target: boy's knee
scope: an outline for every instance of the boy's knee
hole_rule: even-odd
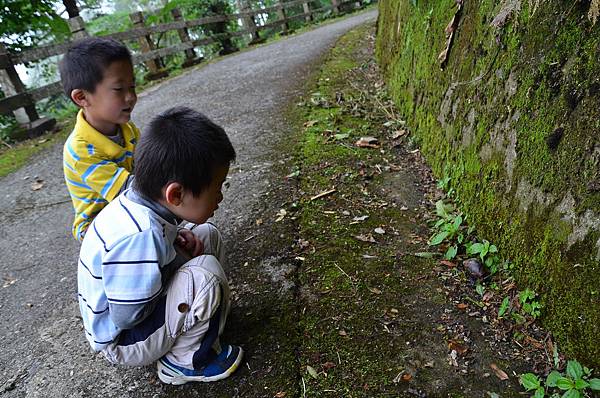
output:
[[[223,252],[222,235],[216,226],[211,223],[205,223],[203,224],[190,224],[186,225],[186,228],[190,229],[198,239],[202,241],[204,248],[203,253],[216,256],[219,261],[224,261]]]

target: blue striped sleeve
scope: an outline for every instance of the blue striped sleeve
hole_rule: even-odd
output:
[[[85,183],[87,178],[97,169],[103,165],[107,164],[108,162],[107,160],[103,160],[101,161],[93,164],[88,167],[82,175],[81,178],[84,183]]]
[[[124,170],[123,168],[118,168],[115,173],[112,177],[104,186],[100,192],[101,196],[106,197],[106,195],[113,185],[117,179]]]
[[[102,265],[103,285],[109,303],[127,303],[132,304],[150,302],[162,291],[162,276],[160,268],[159,242],[155,241],[153,230],[149,229],[131,235],[110,247],[110,251],[104,255]]]

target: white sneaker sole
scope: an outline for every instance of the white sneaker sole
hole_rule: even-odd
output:
[[[230,376],[239,366],[243,357],[243,350],[240,346],[240,351],[236,360],[225,372],[217,375],[208,377],[206,376],[188,376],[181,374],[176,374],[174,370],[166,366],[160,361],[157,362],[157,371],[159,379],[165,384],[180,385],[185,384],[192,381],[197,382],[211,382],[224,379]]]

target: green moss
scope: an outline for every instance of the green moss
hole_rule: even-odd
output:
[[[36,154],[48,147],[65,138],[72,127],[72,126],[63,129],[58,133],[51,134],[24,141],[15,145],[10,148],[6,148],[0,152],[0,178],[5,176],[17,170],[25,164]]]
[[[534,12],[523,1],[521,11],[499,30],[490,25],[502,6],[491,1],[466,2],[445,71],[441,71],[436,61],[445,44],[444,29],[454,14],[453,1],[419,1],[418,6],[400,0],[384,0],[379,3],[379,17],[376,53],[397,106],[408,116],[409,125],[436,175],[449,176],[463,209],[484,237],[495,242],[516,265],[519,282],[540,292],[545,305],[543,322],[552,332],[567,355],[576,357],[592,366],[600,366],[600,348],[596,343],[600,321],[598,291],[600,279],[596,257],[599,233],[590,230],[585,238],[568,248],[567,242],[574,228],[556,209],[568,192],[574,203],[573,215],[580,216],[587,211],[600,213],[600,194],[590,187],[600,181],[598,146],[599,113],[598,109],[600,26],[590,27],[584,9],[563,1],[549,1]],[[425,15],[432,8],[428,29],[424,28]]]

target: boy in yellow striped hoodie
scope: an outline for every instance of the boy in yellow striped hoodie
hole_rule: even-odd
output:
[[[133,154],[140,132],[129,118],[137,100],[132,59],[129,50],[120,42],[110,39],[91,37],[77,42],[67,51],[60,63],[60,72],[64,92],[80,108],[74,129],[65,143],[63,153],[63,168],[67,187],[72,199],[75,215],[72,231],[73,236],[81,242],[93,218],[113,199],[131,183],[133,170]]]

